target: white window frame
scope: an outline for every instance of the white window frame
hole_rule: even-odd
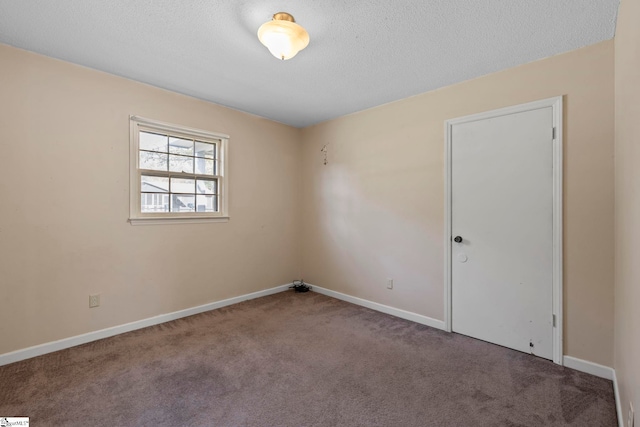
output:
[[[129,222],[133,225],[214,222],[225,222],[229,220],[228,199],[228,144],[229,136],[224,134],[211,132],[158,121],[137,116],[130,116],[130,209]],[[207,213],[203,212],[177,212],[145,213],[141,212],[141,177],[142,173],[139,167],[139,135],[141,131],[155,132],[183,138],[196,139],[206,142],[215,142],[218,146],[218,156],[217,175],[213,176],[218,180],[217,186],[218,190],[218,212]]]

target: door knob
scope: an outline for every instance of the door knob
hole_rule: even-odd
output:
[[[463,241],[463,238],[460,236],[456,236],[453,240],[455,241],[453,242],[460,243]]]

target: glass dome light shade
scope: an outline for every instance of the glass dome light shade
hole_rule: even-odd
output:
[[[262,25],[258,31],[258,37],[262,44],[268,48],[272,55],[279,59],[284,60],[292,58],[309,44],[309,36],[306,30],[295,22],[291,16],[285,13],[279,13],[274,15],[274,19]],[[287,15],[284,19],[278,17],[282,15]]]

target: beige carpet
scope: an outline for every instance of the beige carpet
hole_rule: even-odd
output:
[[[555,365],[548,361],[463,336],[446,333],[314,293],[298,294],[286,292],[95,342],[10,365],[0,367],[0,416],[30,416],[32,426],[479,426],[617,426],[612,382]]]

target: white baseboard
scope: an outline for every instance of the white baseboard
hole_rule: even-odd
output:
[[[577,358],[565,355],[563,358],[563,365],[567,367],[612,381],[613,383],[615,401],[619,427],[623,427],[624,423],[623,419],[617,378],[615,369],[610,367],[587,361]]]
[[[565,355],[563,358],[563,366],[570,368],[593,375],[609,380],[613,380],[614,378],[615,372],[613,368],[584,360],[569,356]]]
[[[160,315],[121,325],[79,335],[7,353],[0,355],[0,366],[72,347],[105,338],[139,329],[174,320],[231,305],[244,301],[253,299],[285,291],[292,285],[286,284],[280,286],[211,303],[174,312]]]
[[[425,325],[438,329],[445,330],[445,325],[444,321],[434,319],[426,316],[403,310],[367,300],[319,287],[310,284],[313,291],[338,299],[384,313]]]
[[[624,420],[623,416],[621,403],[619,389],[616,373],[614,369],[613,374],[613,381],[614,393],[616,404],[616,408],[618,420],[618,423],[619,427],[624,427]]]

